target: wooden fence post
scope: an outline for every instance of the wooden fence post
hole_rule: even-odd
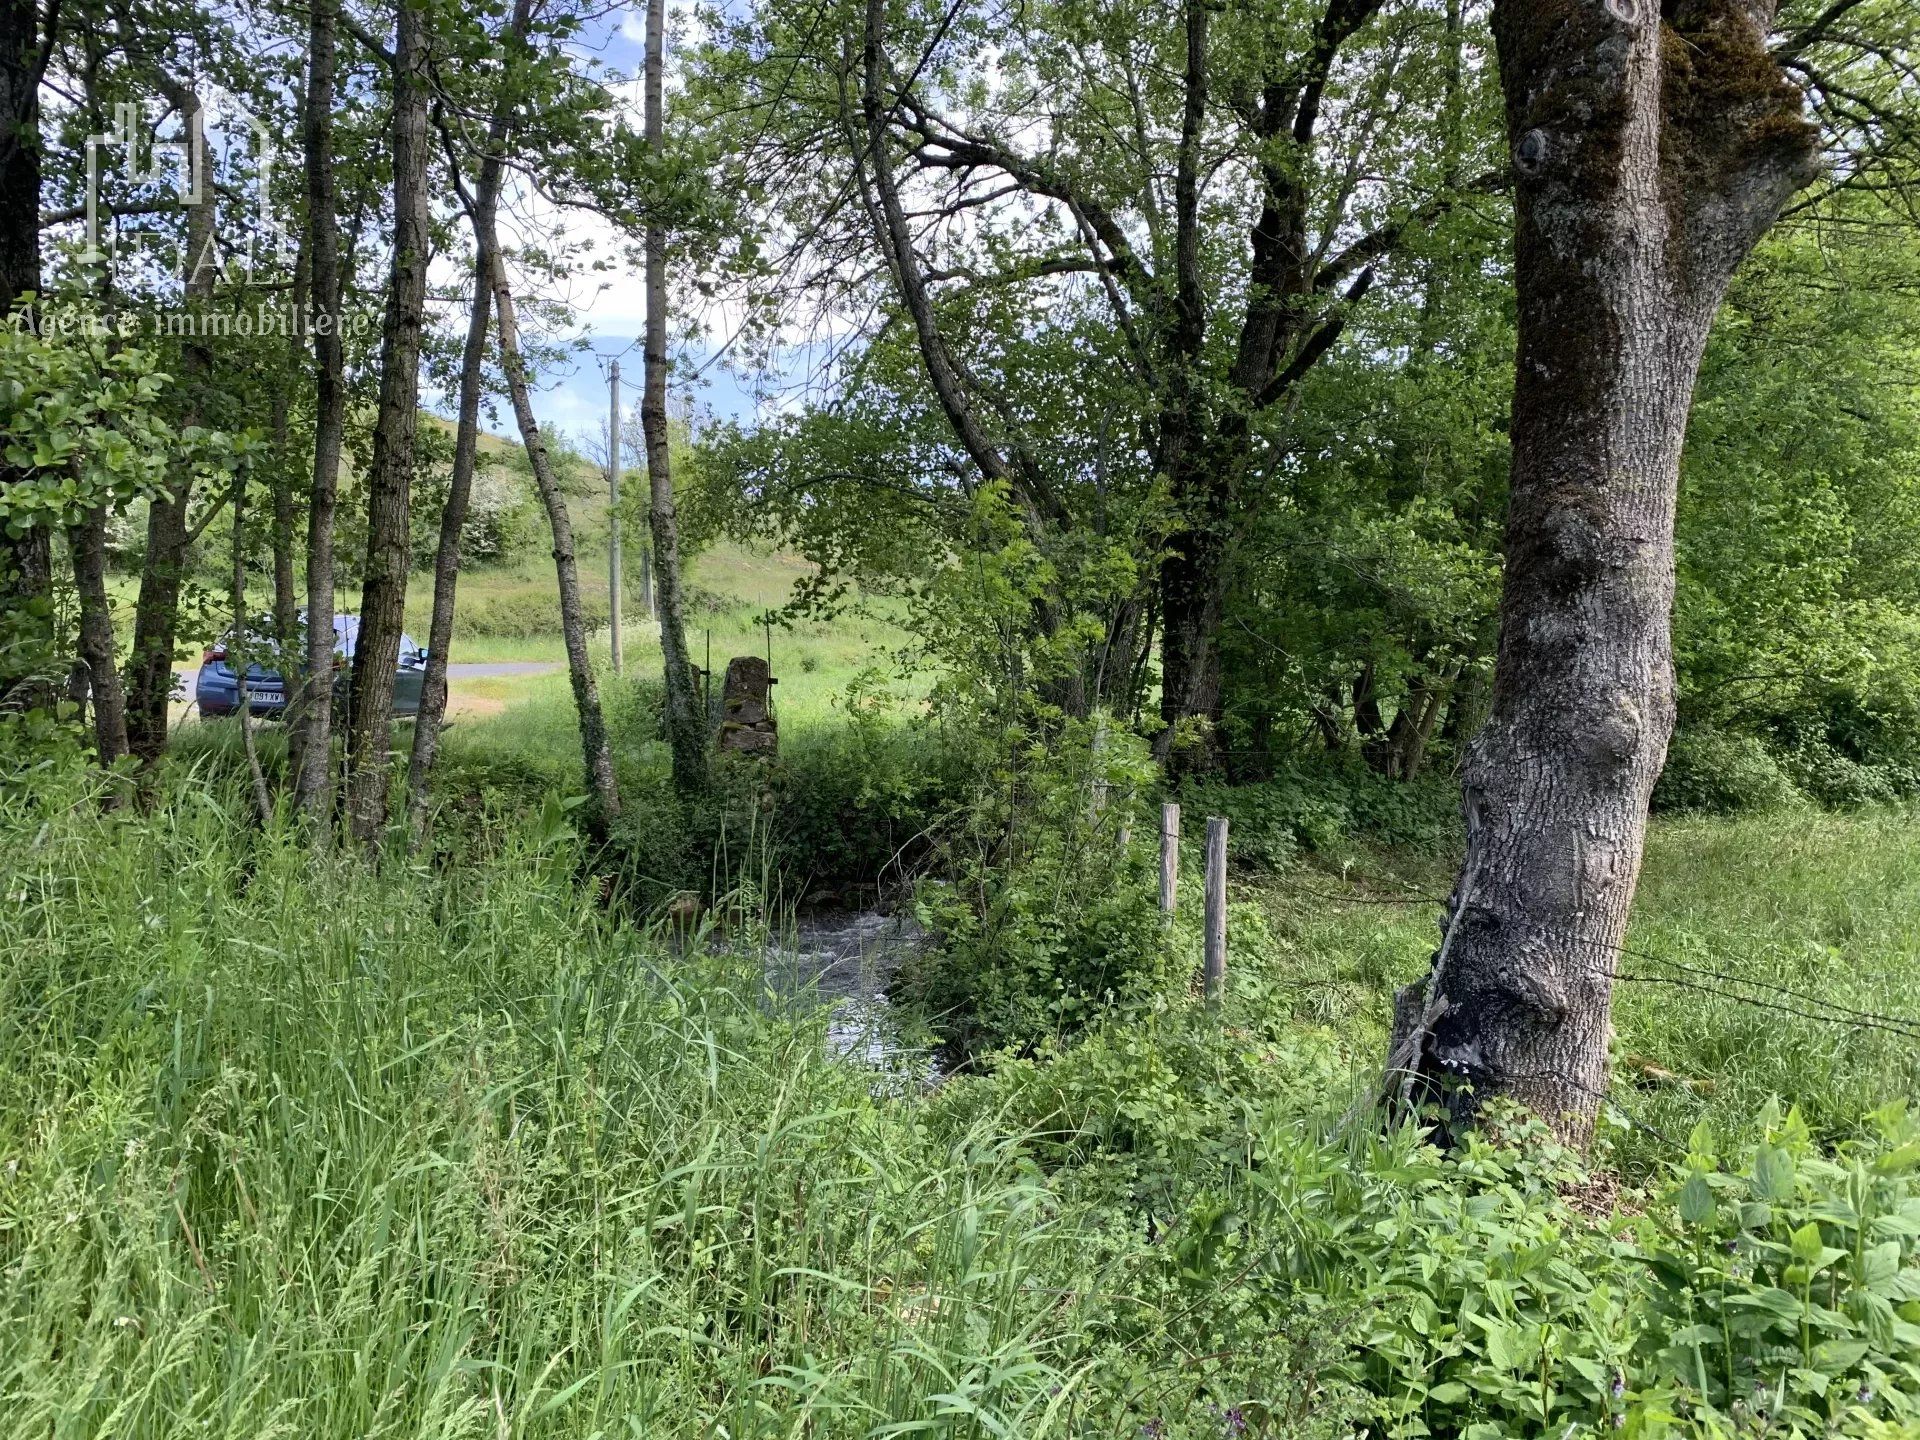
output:
[[[1178,803],[1168,802],[1162,804],[1160,834],[1159,906],[1164,916],[1170,919],[1175,909],[1179,852],[1180,824],[1180,807]]]
[[[1205,890],[1205,939],[1203,985],[1205,998],[1211,1003],[1218,1003],[1224,992],[1226,962],[1226,871],[1228,819],[1212,816],[1207,822]]]

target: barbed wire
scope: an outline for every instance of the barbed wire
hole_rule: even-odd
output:
[[[1847,1005],[1758,975],[1690,963],[1634,946],[1559,932],[1548,937],[1572,945],[1586,945],[1680,972],[1696,979],[1684,982],[1677,976],[1652,976],[1616,970],[1600,972],[1617,981],[1662,983],[1818,1022],[1886,1032],[1920,1044],[1920,1017],[1892,1014]],[[1405,897],[1349,896],[1302,886],[1285,886],[1292,892],[1335,903],[1387,905],[1446,904],[1447,899],[1409,889]],[[1704,982],[1708,980],[1753,988],[1802,1002],[1812,1010],[1746,995]]]

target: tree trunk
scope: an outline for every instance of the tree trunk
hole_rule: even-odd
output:
[[[41,290],[39,223],[42,165],[39,135],[39,75],[44,47],[52,44],[51,34],[42,41],[40,7],[32,0],[0,0],[0,323],[25,294]],[[52,653],[52,562],[49,531],[37,525],[18,538],[8,536],[0,526],[0,614],[7,617],[6,634],[0,634],[0,700],[9,710],[28,700],[36,704],[42,696],[17,693],[18,686],[40,691],[35,667]],[[0,467],[0,485],[10,486],[23,478],[10,467]]]
[[[129,749],[149,768],[165,754],[170,733],[168,709],[174,686],[173,662],[178,636],[178,609],[192,538],[187,525],[194,484],[191,474],[182,472],[150,501],[147,544],[136,608],[127,687]],[[212,302],[218,271],[215,255],[215,191],[208,174],[193,177],[203,200],[184,209],[184,302],[190,315],[203,316]],[[180,374],[184,400],[180,422],[183,429],[200,424],[215,355],[203,335],[191,332],[182,347]],[[191,87],[163,73],[156,78],[171,105],[186,119],[200,110],[200,98]],[[210,157],[198,147],[189,157],[190,166],[204,171]]]
[[[462,533],[468,516],[472,478],[476,464],[479,417],[495,263],[495,218],[510,120],[504,91],[490,123],[472,204],[471,226],[474,236],[474,281],[459,381],[455,447],[436,553],[432,618],[430,622],[427,663],[409,765],[408,802],[411,842],[417,847],[425,837],[430,780],[446,709],[448,665],[455,612]],[[531,17],[530,0],[517,0],[507,39],[510,49],[524,39]],[[450,166],[458,163],[457,155],[449,155]]]
[[[188,551],[187,513],[190,496],[183,478],[150,499],[146,547],[137,602],[127,685],[127,723],[131,753],[149,766],[165,753],[169,730],[168,705],[174,682],[173,669],[178,610]]]
[[[310,258],[315,368],[315,434],[306,544],[306,651],[300,709],[303,720],[296,789],[297,804],[312,824],[314,845],[324,847],[330,838],[333,789],[331,779],[332,700],[334,667],[333,536],[345,416],[344,350],[339,328],[342,295],[336,218],[333,134],[339,0],[311,0],[309,34],[309,71],[304,120],[308,254]]]
[[[358,634],[354,645],[347,736],[348,765],[347,812],[349,834],[362,844],[375,840],[386,823],[391,773],[389,750],[394,691],[410,563],[409,510],[418,417],[419,366],[430,243],[427,174],[428,117],[427,26],[420,0],[400,0],[392,69],[394,102],[392,129],[394,221],[393,258],[383,330],[381,379],[369,474],[368,531]]]
[[[683,795],[698,794],[707,784],[707,718],[697,699],[686,643],[682,568],[671,474],[666,400],[668,359],[666,337],[666,233],[661,224],[649,224],[645,238],[646,319],[644,353],[645,372],[641,411],[649,482],[651,532],[665,691],[665,717],[675,788]],[[644,91],[646,140],[651,154],[663,153],[664,0],[648,0]]]
[[[242,474],[234,480],[231,502],[232,541],[231,550],[231,608],[233,631],[228,647],[229,663],[236,677],[237,707],[236,714],[257,813],[263,826],[272,823],[273,804],[258,755],[247,677],[259,640],[246,609],[246,571],[245,556],[246,534],[246,480]]]
[[[460,375],[455,447],[435,560],[433,606],[429,632],[427,663],[409,763],[408,786],[409,823],[414,846],[425,837],[430,779],[447,704],[447,672],[454,619],[462,532],[468,516],[472,478],[476,462],[480,395],[491,306],[491,256],[476,239],[474,292]],[[484,171],[477,203],[492,209],[493,201]],[[493,190],[497,192],[499,166],[491,154],[482,164],[494,170]]]
[[[274,636],[282,655],[282,667],[290,670],[292,653],[297,641],[299,618],[296,560],[297,503],[290,426],[290,402],[287,390],[303,375],[305,351],[301,319],[311,301],[310,260],[307,237],[303,234],[296,259],[288,318],[288,385],[277,387],[271,401],[271,418],[274,441],[274,462],[271,479],[271,540]]]
[[[26,292],[38,292],[41,284],[40,215],[42,160],[38,131],[40,72],[44,55],[54,36],[41,37],[41,6],[34,0],[0,0],[0,306],[8,313]]]
[[[1222,674],[1219,637],[1226,599],[1224,564],[1224,505],[1214,503],[1221,498],[1209,489],[1196,498],[1214,520],[1188,524],[1171,542],[1160,568],[1160,587],[1163,616],[1161,718],[1166,727],[1157,746],[1171,776],[1205,773],[1217,767],[1217,729],[1222,703]]]
[[[1468,846],[1450,906],[1450,930],[1423,991],[1403,991],[1391,1064],[1402,1096],[1441,1089],[1457,1122],[1491,1094],[1513,1095],[1583,1144],[1606,1086],[1612,980],[1641,861],[1648,797],[1663,762],[1674,711],[1670,634],[1678,464],[1698,363],[1713,315],[1733,270],[1814,169],[1814,133],[1801,117],[1801,97],[1766,50],[1770,0],[1682,0],[1669,24],[1650,0],[1496,0],[1494,23],[1517,189],[1516,268],[1519,325],[1505,578],[1492,712],[1472,748],[1463,783]]]
[[[1437,723],[1451,693],[1457,670],[1455,665],[1438,676],[1413,682],[1390,730],[1391,748],[1389,775],[1407,782],[1417,778],[1423,767],[1427,750]]]
[[[1223,696],[1218,636],[1225,604],[1224,566],[1227,531],[1227,479],[1204,450],[1197,376],[1206,330],[1207,310],[1201,251],[1200,179],[1209,79],[1207,45],[1209,6],[1201,0],[1185,0],[1183,8],[1186,51],[1182,82],[1182,127],[1175,172],[1175,284],[1168,347],[1170,355],[1168,393],[1160,414],[1160,459],[1176,509],[1176,523],[1166,542],[1159,575],[1162,636],[1161,716],[1165,727],[1155,746],[1170,777],[1209,772],[1218,763],[1216,726]]]
[[[586,773],[595,803],[594,828],[601,829],[620,812],[620,803],[596,681],[587,650],[587,634],[569,514],[532,407],[509,284],[496,233],[490,229],[483,246],[490,252],[502,361],[514,413],[552,531],[563,635],[578,717]]]
[[[274,457],[271,485],[271,547],[273,590],[273,630],[278,664],[288,692],[282,721],[288,743],[287,759],[290,788],[295,787],[304,765],[305,720],[301,705],[304,688],[301,683],[302,654],[296,553],[298,510],[295,486],[295,458],[290,429],[290,405],[285,391],[304,377],[305,345],[300,320],[310,302],[308,264],[303,234],[301,253],[296,260],[293,298],[289,315],[289,361],[286,386],[277,387],[272,406]]]
[[[1389,747],[1386,743],[1386,728],[1380,707],[1375,665],[1368,659],[1362,666],[1351,687],[1351,708],[1355,731],[1358,736],[1362,757],[1370,769],[1380,772],[1386,768]]]
[[[79,607],[79,654],[87,671],[98,762],[105,769],[128,753],[124,694],[117,666],[117,647],[110,602],[105,583],[105,507],[90,511],[80,524],[69,527],[68,540]]]

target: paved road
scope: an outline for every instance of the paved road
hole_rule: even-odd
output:
[[[449,677],[454,679],[520,676],[544,674],[557,671],[563,668],[560,662],[497,662],[493,663],[450,663],[447,668]]]
[[[450,663],[447,670],[451,679],[526,676],[549,673],[562,670],[562,662],[493,662],[489,663]],[[198,671],[198,664],[184,663],[174,666],[176,674],[190,677]]]

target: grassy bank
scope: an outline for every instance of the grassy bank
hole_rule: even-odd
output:
[[[820,1015],[776,1008],[762,987],[753,929],[681,952],[601,903],[562,816],[494,825],[461,865],[318,863],[290,833],[253,828],[221,781],[189,776],[154,816],[101,816],[50,786],[0,807],[0,843],[12,859],[0,946],[0,1427],[17,1436],[948,1436],[1527,1435],[1620,1425],[1631,1434],[1731,1434],[1764,1403],[1771,1433],[1857,1433],[1920,1404],[1914,1124],[1866,1102],[1913,1090],[1904,1055],[1834,1042],[1793,1016],[1757,1033],[1747,1009],[1705,994],[1622,992],[1621,1039],[1715,1089],[1645,1089],[1626,1071],[1617,1100],[1669,1123],[1716,1122],[1597,1180],[1527,1129],[1449,1157],[1335,1119],[1375,1063],[1385,989],[1417,965],[1432,919],[1364,901],[1439,882],[1445,867],[1298,868],[1245,885],[1236,912],[1232,994],[1217,1014],[1183,991],[1093,1026],[1072,1049],[1014,1060],[921,1095],[826,1055]],[[1913,972],[1916,846],[1904,815],[1777,825],[1667,824],[1655,836],[1637,945],[1766,946],[1782,968],[1825,956],[1832,985]],[[1771,1088],[1803,1105],[1792,1117],[1757,1102]],[[1190,902],[1171,943],[1195,946]]]

